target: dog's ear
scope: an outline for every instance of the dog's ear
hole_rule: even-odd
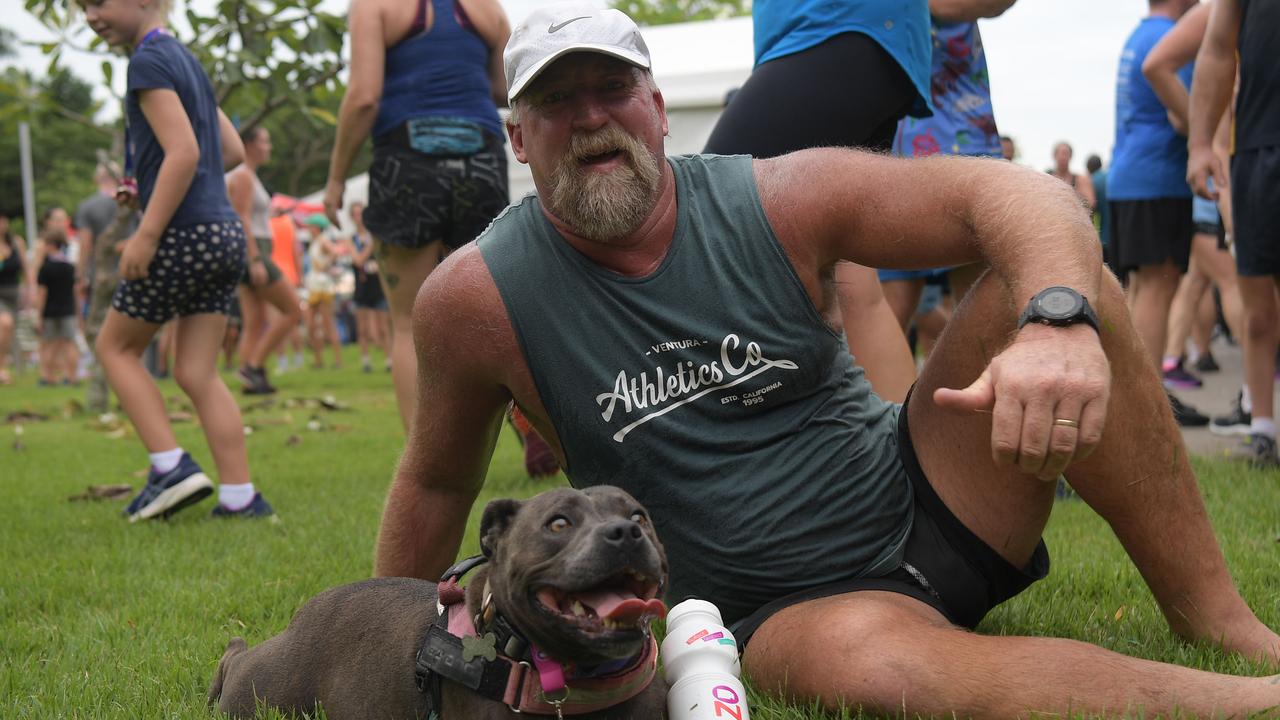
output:
[[[510,526],[522,503],[512,499],[497,499],[488,503],[483,511],[481,523],[480,544],[481,551],[486,558],[493,558],[493,550],[498,541]]]

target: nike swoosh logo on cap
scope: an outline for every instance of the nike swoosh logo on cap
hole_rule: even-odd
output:
[[[575,17],[558,24],[552,23],[548,28],[548,33],[550,34],[555,33],[569,24],[578,20],[590,18],[592,16],[582,16],[578,17]]]

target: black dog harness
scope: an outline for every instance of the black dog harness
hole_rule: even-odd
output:
[[[446,571],[438,586],[438,616],[429,629],[415,660],[416,687],[427,696],[428,720],[440,720],[442,704],[442,679],[453,681],[492,701],[505,703],[513,712],[556,716],[588,714],[624,702],[646,690],[656,674],[658,653],[656,641],[651,634],[638,658],[600,668],[566,670],[566,666],[532,646],[494,606],[487,585],[480,613],[475,619],[467,616],[464,592],[458,581],[467,573],[488,560],[480,555],[458,562]]]

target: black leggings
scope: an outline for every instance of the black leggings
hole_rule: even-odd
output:
[[[891,148],[898,120],[912,107],[916,89],[901,67],[876,41],[861,33],[850,32],[837,35],[812,48],[759,65],[725,108],[703,152],[721,154],[749,154],[763,159],[811,147],[834,146],[859,147],[886,152]]]

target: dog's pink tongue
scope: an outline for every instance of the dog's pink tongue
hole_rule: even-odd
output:
[[[620,593],[608,590],[580,593],[577,597],[582,603],[592,608],[598,617],[619,620],[633,620],[645,615],[656,618],[665,618],[667,611],[666,606],[661,600],[655,599],[644,600],[628,592]]]

